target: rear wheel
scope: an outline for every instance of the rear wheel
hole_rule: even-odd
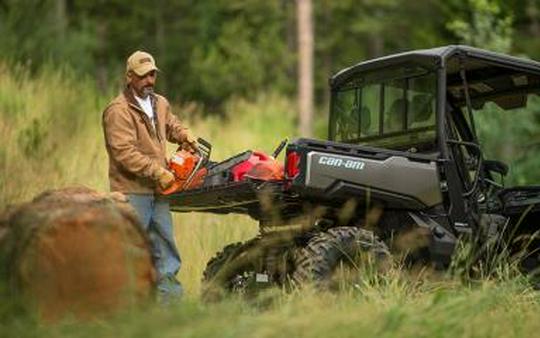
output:
[[[240,242],[228,245],[220,252],[219,252],[209,261],[203,274],[203,295],[206,299],[219,297],[228,292],[245,293],[252,281],[256,276],[258,256],[255,249],[258,239],[254,239],[240,244]]]
[[[258,237],[243,243],[235,243],[227,246],[209,261],[203,275],[203,297],[208,300],[219,299],[225,294],[230,293],[242,295],[252,295],[261,290],[273,286],[281,286],[286,279],[290,268],[290,250],[275,243],[270,239]]]
[[[298,286],[312,281],[317,287],[325,287],[329,286],[336,271],[339,266],[345,266],[357,268],[357,259],[361,253],[369,253],[374,259],[374,264],[380,264],[390,256],[387,246],[381,241],[370,231],[354,227],[336,227],[328,230],[328,231],[315,234],[303,248],[297,250],[294,262],[295,266],[295,270],[292,276],[292,281]]]

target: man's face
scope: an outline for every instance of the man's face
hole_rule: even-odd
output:
[[[133,72],[131,72],[128,74],[130,78],[130,85],[137,95],[142,98],[146,98],[149,94],[153,93],[157,74],[155,70],[153,70],[141,76],[138,75]]]

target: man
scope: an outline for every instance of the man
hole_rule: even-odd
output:
[[[175,242],[169,205],[168,201],[159,192],[169,187],[174,183],[174,175],[166,168],[166,141],[180,144],[185,148],[196,150],[197,142],[188,129],[184,127],[171,112],[169,103],[164,97],[153,93],[158,69],[152,56],[147,52],[137,51],[127,58],[126,73],[126,89],[108,105],[104,112],[102,121],[109,160],[109,177],[111,191],[123,192],[140,217],[141,224],[149,236],[152,248],[152,255],[158,276],[157,288],[158,296],[166,302],[172,297],[179,297],[182,293],[182,287],[176,277],[181,265],[181,258]]]

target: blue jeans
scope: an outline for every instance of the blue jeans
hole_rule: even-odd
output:
[[[181,257],[176,245],[173,229],[172,218],[168,201],[164,197],[148,194],[128,194],[127,196],[130,203],[138,213],[144,231],[148,234],[151,244],[152,259],[157,271],[158,277],[157,287],[158,297],[166,303],[170,297],[180,297],[183,291],[180,282],[176,279],[176,275],[180,269],[181,265]]]

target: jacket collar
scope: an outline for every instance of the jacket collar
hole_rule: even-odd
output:
[[[127,101],[129,105],[137,110],[142,113],[144,113],[143,109],[141,107],[135,98],[133,91],[128,85],[124,90],[123,94]],[[155,107],[156,109],[156,98],[154,94],[150,94],[151,103],[154,110],[154,112],[156,112]]]
[[[158,140],[162,140],[159,130],[158,125],[158,116],[156,106],[157,99],[155,94],[150,94],[150,98],[152,106],[154,113],[155,127],[154,125],[152,129],[151,123],[144,112],[142,108],[139,104],[135,98],[133,91],[129,86],[126,86],[124,90],[123,94],[129,106],[133,108],[141,114],[143,115],[143,120],[149,122],[146,122],[148,128],[151,133],[155,131]]]

